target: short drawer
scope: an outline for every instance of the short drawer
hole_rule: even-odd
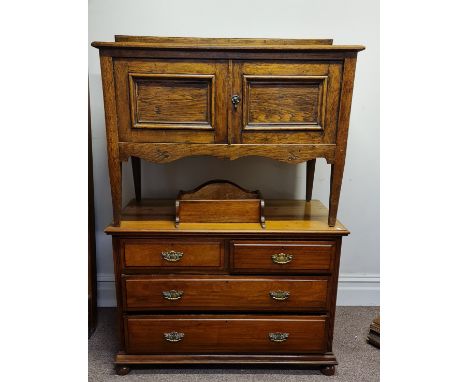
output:
[[[322,241],[300,242],[289,241],[285,242],[265,241],[231,241],[231,269],[233,272],[248,273],[256,273],[260,272],[273,273],[280,273],[284,272],[295,273],[328,273],[333,269],[333,265],[335,250],[335,242],[331,241]]]
[[[123,261],[124,267],[152,267],[165,268],[198,267],[219,268],[223,266],[224,260],[223,241],[179,241],[159,240],[127,239],[122,243],[123,253]]]
[[[186,353],[190,354],[217,353],[255,353],[259,354],[278,353],[286,354],[299,353],[318,353],[326,351],[326,340],[327,318],[323,316],[269,316],[247,315],[204,315],[198,316],[168,315],[166,316],[129,316],[125,317],[126,350],[128,354],[169,354]]]
[[[323,276],[311,277],[251,277],[229,276],[218,277],[214,276],[192,276],[178,277],[161,275],[155,276],[123,276],[122,286],[123,290],[124,309],[129,311],[142,310],[216,310],[235,311],[244,310],[289,311],[326,310],[329,284],[328,278]]]

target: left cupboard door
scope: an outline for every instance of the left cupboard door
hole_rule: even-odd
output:
[[[194,61],[165,59],[161,60],[123,59],[115,58],[114,63],[114,77],[115,81],[119,137],[120,142],[195,143],[227,143],[227,114],[226,93],[228,78],[228,65],[226,61]]]

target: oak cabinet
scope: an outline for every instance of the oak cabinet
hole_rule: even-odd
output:
[[[315,158],[325,158],[332,167],[330,187],[329,226],[335,225],[344,166],[351,102],[357,53],[365,47],[332,45],[332,40],[225,39],[169,38],[130,36],[116,36],[115,42],[93,42],[100,52],[104,97],[114,224],[120,224],[122,200],[120,163],[131,158],[133,167],[136,199],[141,199],[140,159],[158,163],[166,163],[188,156],[207,155],[234,160],[246,156],[261,156],[293,164],[307,162],[306,200],[311,199]]]

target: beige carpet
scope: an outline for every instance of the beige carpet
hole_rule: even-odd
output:
[[[369,326],[372,320],[378,312],[378,308],[372,307],[337,307],[334,344],[334,350],[339,362],[335,376],[331,377],[324,376],[317,370],[275,369],[258,369],[236,368],[224,369],[178,368],[164,369],[153,368],[133,369],[127,376],[116,376],[113,367],[114,354],[117,350],[115,310],[110,308],[101,308],[98,312],[98,327],[89,341],[89,381],[142,381],[165,382],[240,382],[245,381],[254,382],[286,382],[343,381],[350,382],[354,381],[363,382],[379,381],[379,350],[366,343],[366,338]]]

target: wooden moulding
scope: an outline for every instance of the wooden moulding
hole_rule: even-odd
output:
[[[203,184],[191,191],[180,191],[176,201],[176,211],[175,226],[178,227],[180,223],[253,223],[258,222],[265,229],[264,205],[264,201],[259,191],[249,191],[227,180],[213,180]]]

